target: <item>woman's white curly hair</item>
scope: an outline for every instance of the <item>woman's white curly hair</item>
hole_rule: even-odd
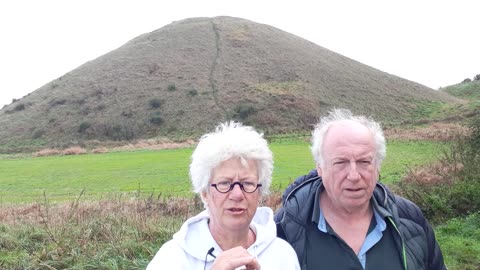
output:
[[[192,155],[190,167],[190,177],[195,193],[209,192],[209,183],[211,176],[212,170],[228,159],[236,157],[240,158],[243,162],[246,160],[254,160],[257,164],[259,183],[263,185],[260,189],[262,196],[268,195],[273,168],[273,156],[267,142],[263,137],[263,133],[259,133],[252,127],[243,125],[242,123],[231,121],[220,124],[217,126],[214,132],[203,135]]]

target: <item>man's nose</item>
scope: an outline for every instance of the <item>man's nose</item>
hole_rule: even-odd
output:
[[[350,162],[349,170],[348,175],[348,179],[354,180],[358,179],[360,175],[357,169],[356,163],[354,162]]]

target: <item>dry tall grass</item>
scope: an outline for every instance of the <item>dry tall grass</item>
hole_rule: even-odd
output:
[[[463,137],[468,136],[470,132],[469,128],[458,124],[450,123],[442,123],[438,122],[427,126],[418,127],[410,129],[400,128],[393,128],[385,130],[385,136],[389,139],[417,140],[447,141],[451,141],[459,137]]]

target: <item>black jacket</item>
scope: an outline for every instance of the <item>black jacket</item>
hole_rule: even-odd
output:
[[[398,249],[405,263],[404,267],[409,270],[441,270],[446,269],[441,251],[434,235],[433,229],[423,215],[420,209],[415,204],[404,198],[397,196],[392,193],[382,184],[378,183],[374,191],[373,195],[380,206],[388,211],[393,219],[386,222],[392,225],[396,231],[396,240],[398,244]],[[287,188],[282,197],[283,202],[282,206],[275,215],[275,221],[277,225],[277,233],[278,237],[283,238],[292,245],[296,252],[302,269],[307,270],[306,260],[305,243],[307,223],[311,221],[316,190],[322,183],[321,177],[318,176],[316,170],[312,170],[309,174],[297,178],[295,182]]]

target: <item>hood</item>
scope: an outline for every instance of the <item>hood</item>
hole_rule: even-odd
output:
[[[209,215],[208,210],[206,210],[193,217],[188,219],[182,226],[178,232],[174,234],[173,238],[188,255],[202,261],[211,262],[214,258],[211,256],[206,256],[208,252],[212,247],[214,248],[213,255],[217,256],[222,250],[215,241],[209,230],[208,225]],[[263,252],[273,241],[276,237],[276,226],[273,220],[273,211],[267,207],[258,207],[250,225],[250,226],[256,235],[256,240],[254,244],[247,249],[253,256],[257,256]]]

